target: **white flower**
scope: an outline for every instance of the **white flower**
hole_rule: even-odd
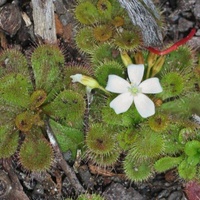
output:
[[[74,74],[76,75],[71,75],[70,78],[72,78],[72,82],[74,83],[78,82],[85,86],[86,86],[87,91],[91,92],[92,89],[97,88],[102,90],[106,93],[109,93],[100,85],[99,84],[94,78],[84,75],[80,74]]]
[[[73,79],[72,80],[73,83],[78,82],[82,84],[91,88],[91,89],[95,88],[99,88],[100,87],[98,82],[94,79],[91,77],[80,74],[74,74],[76,75],[72,75],[69,77]]]
[[[151,78],[148,79],[142,82],[141,82],[143,77],[144,71],[144,65],[142,64],[136,65],[132,64],[127,67],[128,75],[130,82],[130,83],[122,78],[116,75],[109,75],[107,84],[106,89],[111,92],[118,93],[120,94],[115,99],[110,102],[110,107],[114,109],[117,115],[118,114],[119,114],[127,111],[130,107],[133,102],[134,102],[136,108],[141,116],[144,118],[148,117],[155,114],[155,106],[152,100],[144,94],[154,94],[162,92],[162,88],[159,82],[159,79],[155,77]]]

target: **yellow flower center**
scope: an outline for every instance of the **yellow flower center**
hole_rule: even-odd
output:
[[[141,93],[141,88],[140,88],[136,85],[135,84],[131,84],[131,85],[128,89],[129,92],[134,96],[135,96],[139,93]]]

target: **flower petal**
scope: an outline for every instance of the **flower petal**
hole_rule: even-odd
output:
[[[126,93],[125,93],[118,95],[115,99],[110,102],[110,107],[114,109],[117,115],[118,114],[119,114],[127,111],[130,107],[133,102],[133,98],[134,98],[132,94],[128,92]]]
[[[72,78],[72,82],[74,83],[77,82],[81,83],[82,75],[83,74],[74,74],[76,75],[71,75],[70,78]]]
[[[139,84],[141,81],[143,77],[144,71],[144,66],[145,65],[141,64],[136,65],[132,64],[127,67],[129,79],[131,83],[133,83],[137,85],[139,85]]]
[[[150,78],[142,82],[139,86],[142,90],[142,93],[153,94],[159,93],[162,92],[162,88],[161,86],[158,78],[154,77],[155,78]]]
[[[134,101],[136,108],[140,115],[144,118],[146,118],[150,116],[155,114],[155,106],[153,102],[150,98],[145,95],[141,93],[137,94],[139,95],[134,96]]]
[[[111,92],[118,93],[122,93],[127,92],[129,87],[130,87],[130,83],[124,79],[116,75],[110,75],[109,74],[108,79],[107,85],[105,89]]]

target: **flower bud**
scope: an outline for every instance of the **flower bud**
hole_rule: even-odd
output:
[[[123,51],[125,52],[121,52],[121,58],[123,62],[126,67],[130,65],[131,63],[132,65],[132,60],[131,59],[127,53],[128,52]]]
[[[152,69],[152,74],[151,75],[152,77],[156,75],[158,73],[159,73],[162,68],[163,65],[165,61],[166,56],[160,56],[155,63]]]
[[[99,84],[94,78],[80,74],[74,74],[76,75],[72,75],[69,77],[73,79],[72,80],[73,83],[78,82],[82,84],[88,88],[92,89],[97,88],[102,90],[107,93],[108,93],[103,87],[99,85]]]
[[[142,52],[136,52],[134,56],[135,60],[136,65],[137,64],[141,64],[145,63],[144,58]]]
[[[93,89],[94,88],[99,88],[100,85],[99,84],[96,80],[88,76],[87,76],[80,74],[74,74],[76,75],[72,75],[69,77],[73,79],[72,80],[73,83],[78,82]]]
[[[158,55],[155,54],[150,52],[148,55],[147,62],[149,68],[151,68],[155,63],[157,59]]]
[[[157,107],[160,107],[163,103],[162,99],[158,98],[154,99],[154,102]]]

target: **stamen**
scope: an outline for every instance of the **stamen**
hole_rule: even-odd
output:
[[[131,85],[131,87],[129,87],[129,92],[133,95],[135,96],[136,95],[141,92],[141,90],[138,86],[134,85]]]

